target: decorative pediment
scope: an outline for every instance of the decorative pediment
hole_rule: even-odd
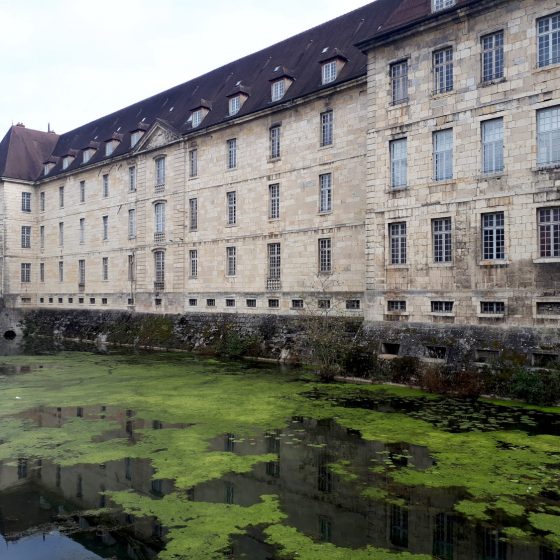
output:
[[[157,120],[149,130],[142,137],[134,148],[134,151],[138,151],[155,149],[173,142],[180,138],[180,134],[169,125],[161,120]]]

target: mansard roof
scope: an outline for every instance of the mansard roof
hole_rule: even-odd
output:
[[[152,128],[157,121],[166,123],[183,136],[193,131],[189,118],[195,108],[201,107],[201,99],[210,110],[201,126],[196,128],[196,132],[240,118],[348,82],[366,75],[366,56],[360,48],[373,38],[431,16],[431,0],[378,0],[363,7],[226,65],[61,135],[29,131],[27,135],[18,131],[15,135],[16,142],[9,151],[4,145],[7,137],[9,145],[15,126],[10,130],[0,146],[0,171],[6,169],[19,178],[42,179],[42,163],[48,159],[58,162],[48,174],[48,178],[127,154],[132,151],[130,136],[135,130]],[[79,156],[63,171],[61,156],[112,138],[118,138],[122,140],[108,157],[103,149],[97,149],[86,164]],[[293,83],[280,101],[272,102],[270,94],[270,77],[276,67],[289,68]],[[321,84],[321,61],[341,56],[342,52],[346,61],[335,81],[326,85]],[[228,96],[240,83],[251,94],[235,116],[229,116]],[[457,7],[482,0],[457,0]]]
[[[45,132],[29,129],[21,125],[15,125],[10,128],[0,143],[0,177],[30,181],[35,180],[42,171],[44,162],[50,157],[59,139],[57,134],[50,132]]]

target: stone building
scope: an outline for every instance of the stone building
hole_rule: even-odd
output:
[[[359,317],[394,333],[416,323],[446,337],[455,328],[499,327],[502,333],[523,329],[535,347],[560,321],[560,174],[560,13],[556,0],[378,0],[355,11],[60,136],[13,126],[0,145],[2,293],[9,306],[132,309],[145,312],[202,312],[298,314],[303,309],[327,309]]]

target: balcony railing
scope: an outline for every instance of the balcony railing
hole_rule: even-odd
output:
[[[281,280],[278,278],[268,278],[266,282],[266,290],[269,291],[280,291],[281,289]]]
[[[154,283],[154,291],[159,292],[164,291],[165,287],[165,283],[163,281],[159,282],[157,281],[155,282]]]
[[[165,184],[163,183],[161,184],[156,184],[155,187],[155,191],[156,193],[163,192],[165,189]]]
[[[166,237],[165,233],[154,233],[154,242],[157,243],[164,243],[166,238]]]

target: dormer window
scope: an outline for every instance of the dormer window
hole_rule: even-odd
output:
[[[337,77],[337,60],[332,60],[327,62],[323,63],[322,68],[322,83],[323,85],[331,83],[335,81]]]
[[[239,95],[232,97],[229,100],[229,116],[231,116],[235,115],[240,111],[241,105],[241,97],[242,96]]]
[[[432,0],[432,12],[435,12],[443,10],[451,7],[455,5],[455,0]]]
[[[67,169],[74,159],[74,156],[72,156],[68,155],[64,157],[62,163],[62,168],[63,170]]]
[[[276,81],[271,84],[271,99],[273,102],[282,99],[285,93],[285,79],[281,79]]]
[[[191,116],[191,123],[193,128],[197,127],[201,124],[202,120],[202,112],[199,108],[198,110],[194,111]]]
[[[83,163],[88,163],[92,157],[95,152],[96,151],[92,148],[88,148],[84,150],[83,151],[83,160],[82,158]]]
[[[132,148],[137,144],[143,135],[145,131],[138,130],[131,132],[131,136],[130,147]]]
[[[105,149],[105,155],[108,156],[112,155],[113,151],[114,153],[115,145],[115,141],[108,141],[110,142],[106,142]]]
[[[55,165],[55,163],[53,162],[45,162],[44,165],[43,171],[44,175],[48,175]]]

